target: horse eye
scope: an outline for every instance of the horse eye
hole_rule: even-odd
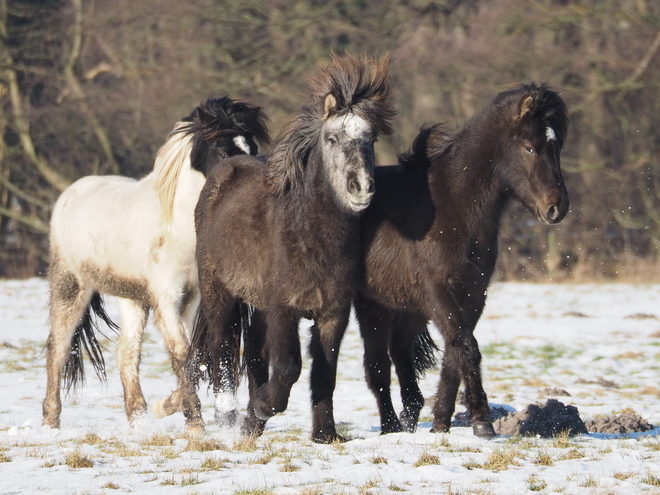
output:
[[[328,140],[329,143],[333,145],[337,144],[337,138],[334,136],[328,136],[327,140]]]
[[[228,158],[228,155],[225,153],[221,153],[220,156],[223,160]]]
[[[525,146],[525,150],[530,154],[536,154],[535,150],[531,147],[529,146]]]

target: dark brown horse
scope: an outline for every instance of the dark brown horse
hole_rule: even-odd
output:
[[[236,417],[236,391],[240,327],[235,318],[242,301],[256,309],[246,340],[251,395],[243,431],[248,434],[260,434],[269,418],[286,409],[291,388],[301,373],[301,352],[297,326],[302,317],[313,319],[310,348],[312,360],[311,379],[314,442],[330,442],[339,438],[335,429],[332,400],[339,347],[347,323],[360,255],[359,216],[373,197],[374,142],[378,134],[391,134],[390,121],[393,115],[386,65],[337,57],[311,81],[311,103],[285,125],[265,160],[249,157],[227,160],[210,174],[196,209],[197,251],[201,297],[200,313],[193,332],[190,366],[192,373],[209,372],[216,395],[216,421],[231,425]],[[191,422],[202,420],[195,404],[187,417]]]
[[[440,125],[423,129],[397,167],[377,167],[375,176],[377,192],[361,221],[364,250],[364,272],[355,307],[365,347],[364,363],[368,385],[378,400],[382,433],[415,430],[424,400],[417,383],[418,375],[433,365],[435,346],[426,328],[430,319],[440,330],[444,339],[444,354],[434,410],[433,432],[448,432],[460,381],[465,385],[465,403],[472,419],[474,435],[485,437],[495,436],[480,373],[481,355],[473,332],[484,307],[488,285],[497,259],[497,238],[501,216],[511,199],[517,199],[542,221],[552,225],[561,221],[568,212],[569,203],[560,168],[560,156],[568,125],[567,108],[558,94],[541,85],[530,84],[499,94],[491,103],[456,132],[450,134]],[[401,388],[403,409],[399,419],[394,412],[390,394],[390,362],[395,365]]]

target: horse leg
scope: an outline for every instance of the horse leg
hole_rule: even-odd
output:
[[[42,425],[54,428],[60,428],[61,403],[60,388],[64,366],[71,352],[71,343],[74,332],[92,296],[92,290],[84,288],[73,274],[62,269],[55,260],[50,266],[50,321],[51,327],[46,346],[47,392],[42,405],[43,417]],[[82,348],[77,351],[82,353]]]
[[[245,340],[244,358],[246,365],[249,387],[249,401],[247,409],[247,415],[241,427],[241,432],[246,436],[259,436],[263,433],[266,422],[255,415],[254,408],[254,403],[257,391],[261,386],[268,382],[269,376],[269,361],[268,350],[266,346],[266,333],[267,329],[264,315],[261,311],[255,310],[248,333]]]
[[[118,344],[118,362],[121,380],[124,392],[125,411],[129,422],[133,427],[135,421],[147,412],[147,405],[139,381],[139,369],[143,336],[149,309],[136,301],[121,298],[118,303],[122,317],[121,331]]]
[[[266,313],[266,346],[270,354],[270,364],[272,371],[268,381],[257,389],[252,405],[255,416],[265,422],[271,417],[278,413],[282,412],[286,409],[291,389],[293,385],[298,379],[300,375],[302,364],[298,326],[299,321],[288,308],[280,308]]]
[[[312,440],[317,443],[328,443],[346,440],[336,432],[334,416],[333,397],[336,382],[337,364],[340,345],[347,326],[350,312],[350,300],[345,306],[320,317],[316,319],[315,323],[311,328],[311,337],[309,347],[309,353],[312,359],[310,382],[312,406]]]
[[[465,382],[466,394],[466,403],[472,420],[473,432],[476,436],[488,438],[496,435],[490,420],[490,413],[486,394],[483,389],[480,370],[481,355],[473,332],[474,326],[466,323],[459,307],[452,296],[442,298],[442,313],[438,312],[434,321],[441,330],[445,344],[445,350],[435,404],[433,409],[434,417],[432,432],[447,432],[450,427],[459,385],[461,380]]]
[[[404,431],[395,411],[392,402],[390,389],[391,379],[391,362],[388,353],[388,345],[392,331],[392,312],[374,301],[362,296],[355,296],[354,305],[364,346],[364,356],[363,360],[367,385],[376,399],[379,411],[381,424],[381,434],[385,434]]]
[[[398,313],[394,319],[389,351],[399,380],[403,409],[399,417],[401,423],[404,430],[411,433],[416,431],[420,412],[424,404],[424,398],[419,388],[415,363],[415,348],[416,340],[422,333],[426,331],[427,321],[425,317],[412,313]]]
[[[178,311],[176,304],[172,301],[157,301],[153,308],[156,325],[160,330],[165,342],[166,347],[171,359],[173,370],[177,378],[177,388],[169,397],[159,400],[154,406],[154,414],[159,417],[171,414],[183,409],[186,422],[186,428],[190,431],[203,430],[204,424],[201,415],[201,404],[185,367],[189,344],[189,338]],[[183,406],[187,398],[189,409]]]
[[[182,384],[177,373],[177,387],[170,395],[157,401],[154,405],[153,410],[154,414],[158,419],[178,412],[182,412],[183,408],[182,398],[183,394]],[[189,341],[196,312],[199,305],[199,295],[196,290],[195,293],[191,293],[192,297],[189,303],[178,312],[177,319],[177,325],[183,325],[183,333],[186,343],[186,354]]]

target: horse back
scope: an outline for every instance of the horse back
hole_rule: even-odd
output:
[[[208,176],[195,210],[195,223],[197,235],[197,257],[200,271],[207,271],[235,295],[258,307],[261,306],[264,283],[272,269],[272,250],[273,204],[274,200],[266,175],[266,167],[263,160],[254,156],[241,155],[226,160],[214,167]]]

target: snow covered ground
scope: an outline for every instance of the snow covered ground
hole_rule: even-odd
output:
[[[342,433],[352,439],[345,444],[317,445],[309,441],[308,359],[300,381],[294,387],[288,410],[269,421],[265,434],[255,442],[242,441],[240,437],[211,425],[213,397],[203,389],[200,393],[208,426],[205,436],[196,440],[186,439],[182,414],[159,420],[149,415],[132,431],[124,415],[114,342],[104,344],[109,383],[100,385],[89,366],[86,387],[64,403],[61,431],[41,428],[41,407],[46,383],[44,346],[47,336],[47,286],[44,280],[0,281],[0,494],[17,494],[43,492],[63,494],[137,493],[292,494],[521,494],[533,491],[541,493],[596,494],[660,493],[660,430],[626,436],[596,434],[556,439],[501,437],[489,441],[473,437],[470,428],[453,428],[449,434],[429,434],[431,409],[425,406],[417,433],[379,436],[376,405],[363,380],[361,343],[355,323],[351,324],[341,349],[334,413]],[[482,349],[484,383],[490,402],[520,409],[533,402],[546,402],[546,389],[564,389],[569,395],[555,398],[578,407],[582,420],[634,410],[650,422],[660,426],[660,285],[540,285],[508,283],[493,285],[476,334]],[[174,389],[174,378],[159,334],[149,326],[141,370],[143,390],[150,405]],[[426,397],[433,395],[439,373],[433,371],[421,384]],[[115,302],[110,300],[110,313],[118,319]],[[241,405],[247,404],[245,387],[241,387]]]

